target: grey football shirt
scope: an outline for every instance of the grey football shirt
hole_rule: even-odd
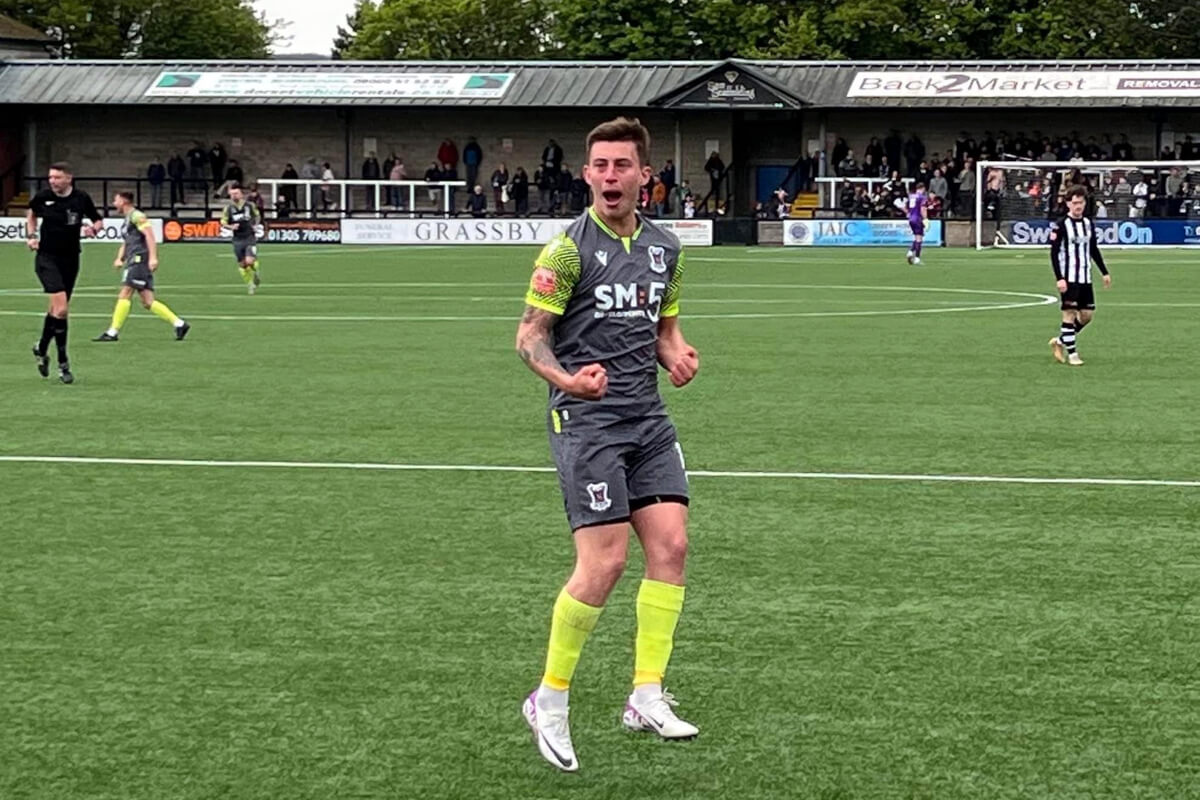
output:
[[[554,328],[554,353],[564,368],[571,373],[590,363],[600,363],[606,370],[609,382],[606,396],[597,402],[579,400],[551,386],[550,405],[556,409],[585,406],[627,413],[643,413],[661,409],[662,402],[658,392],[656,348],[659,318],[679,315],[680,286],[684,267],[684,254],[676,236],[639,217],[639,224],[632,237],[620,237],[602,222],[591,207],[544,247],[537,259],[526,299],[527,304],[561,316]]]

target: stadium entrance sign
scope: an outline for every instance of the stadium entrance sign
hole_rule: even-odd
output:
[[[1200,97],[1200,71],[1145,72],[1106,70],[1094,70],[1085,72],[1053,71],[1023,73],[1007,71],[968,70],[937,72],[867,70],[857,72],[847,93],[848,97],[907,98],[1002,98],[1157,97]]]
[[[911,243],[912,233],[908,220],[870,220],[866,219],[832,220],[784,220],[784,244],[788,246],[899,246]],[[925,244],[935,246],[943,244],[942,220],[931,220],[926,223]]]

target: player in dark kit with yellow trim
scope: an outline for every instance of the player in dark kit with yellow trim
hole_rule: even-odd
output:
[[[635,213],[639,190],[649,179],[649,132],[636,120],[620,118],[596,127],[587,138],[588,161],[584,169],[595,203],[542,251],[536,262],[515,344],[521,357],[531,369],[550,384],[549,435],[575,547],[575,568],[554,606],[545,670],[539,686],[521,707],[542,757],[564,772],[579,769],[568,727],[568,689],[583,646],[625,566],[630,524],[642,543],[647,568],[637,598],[637,631],[633,686],[622,713],[624,727],[672,739],[694,737],[699,729],[675,715],[673,698],[661,687],[683,603],[689,493],[681,446],[658,391],[657,368],[662,365],[677,388],[690,382],[699,368],[698,354],[684,339],[678,323],[679,295],[685,260],[677,237]]]

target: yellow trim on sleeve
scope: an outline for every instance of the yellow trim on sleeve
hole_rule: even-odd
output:
[[[526,304],[531,306],[554,314],[560,316],[565,312],[565,309],[559,308],[551,304],[532,296],[531,291],[525,298]]]

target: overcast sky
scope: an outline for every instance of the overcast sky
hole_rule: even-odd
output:
[[[338,25],[344,25],[345,19],[354,9],[354,0],[322,0],[312,3],[301,0],[255,0],[255,6],[266,14],[267,20],[284,19],[292,24],[283,31],[292,37],[291,43],[278,45],[276,49],[277,54],[298,53],[313,53],[326,55],[330,52]]]

